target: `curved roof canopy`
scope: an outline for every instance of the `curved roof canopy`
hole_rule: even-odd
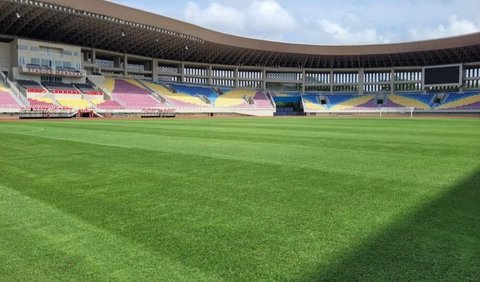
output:
[[[100,0],[45,0],[41,1],[25,0],[0,0],[0,34],[57,42],[163,59],[229,65],[311,68],[362,68],[417,66],[475,62],[480,62],[480,33],[434,40],[394,44],[347,46],[321,46],[274,42],[229,35],[147,12]]]

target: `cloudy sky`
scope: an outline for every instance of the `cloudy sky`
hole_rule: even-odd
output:
[[[301,43],[318,44],[365,44],[401,42],[444,37],[480,31],[480,0],[316,0],[165,0],[161,1],[143,0],[113,0],[115,2],[177,19],[215,30],[232,34],[263,39]]]

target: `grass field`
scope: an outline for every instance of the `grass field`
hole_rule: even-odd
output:
[[[240,119],[122,120],[1,122],[0,128],[0,281],[61,280],[101,281],[108,280],[229,281],[276,280],[310,281],[314,280],[409,281],[474,281],[480,278],[480,119],[387,119],[244,118]]]

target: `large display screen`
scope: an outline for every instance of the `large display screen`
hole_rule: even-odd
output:
[[[460,86],[462,83],[462,65],[448,65],[446,66],[425,67],[423,76],[424,80],[424,87],[447,86]]]

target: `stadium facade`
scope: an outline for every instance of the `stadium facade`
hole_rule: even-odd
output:
[[[85,0],[32,1],[20,0],[1,0],[0,5],[0,65],[3,94],[0,104],[3,112],[34,112],[40,108],[58,112],[68,116],[78,114],[78,110],[100,114],[162,112],[217,114],[232,113],[254,115],[272,115],[278,110],[276,106],[300,103],[303,111],[309,114],[340,112],[374,112],[389,109],[411,108],[422,112],[480,112],[480,33],[427,41],[392,44],[349,46],[321,46],[273,42],[230,35],[213,31],[183,22],[105,1]]]

